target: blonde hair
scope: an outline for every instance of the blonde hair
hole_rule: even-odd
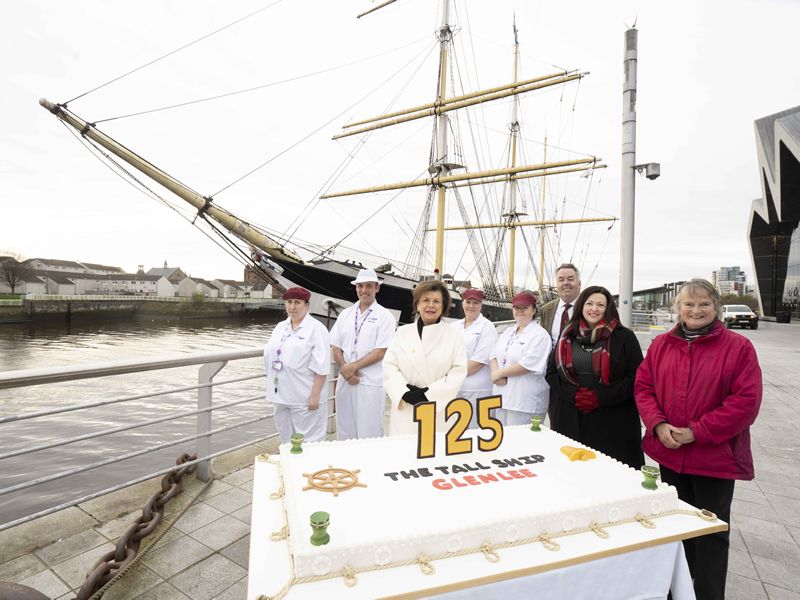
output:
[[[707,295],[712,301],[714,305],[716,316],[719,320],[721,317],[721,299],[718,291],[709,281],[699,278],[695,278],[683,284],[677,293],[674,304],[674,309],[677,314],[680,310],[680,304],[686,296],[690,296]]]

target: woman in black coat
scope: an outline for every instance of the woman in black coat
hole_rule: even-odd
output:
[[[636,370],[643,359],[640,346],[633,331],[622,326],[613,298],[607,289],[599,286],[591,286],[583,291],[576,301],[572,319],[564,326],[558,341],[549,358],[546,379],[551,387],[550,400],[551,429],[637,469],[645,463],[641,447],[641,425],[633,393]]]

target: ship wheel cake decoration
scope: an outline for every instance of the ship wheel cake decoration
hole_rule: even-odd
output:
[[[358,477],[359,469],[351,470],[335,468],[331,465],[326,469],[320,470],[311,474],[303,473],[303,475],[308,481],[308,485],[302,488],[305,491],[313,489],[320,491],[331,492],[335,497],[341,492],[346,491],[355,487],[367,487],[367,485],[358,481]]]

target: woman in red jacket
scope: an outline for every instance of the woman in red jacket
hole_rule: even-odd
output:
[[[635,385],[635,399],[646,430],[642,445],[645,453],[659,463],[663,481],[676,487],[680,498],[696,507],[710,509],[722,520],[729,522],[735,479],[750,480],[754,477],[749,430],[757,415],[762,397],[761,372],[754,347],[746,337],[727,330],[719,319],[721,305],[719,294],[707,280],[693,279],[681,287],[675,300],[680,322],[673,330],[654,339],[637,373]],[[724,598],[729,544],[729,531],[684,541],[684,545],[698,600]]]

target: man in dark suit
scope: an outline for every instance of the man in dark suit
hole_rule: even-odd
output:
[[[558,298],[552,300],[543,305],[539,312],[540,325],[550,334],[554,347],[560,335],[561,329],[572,316],[574,303],[581,291],[581,283],[578,270],[573,263],[563,263],[556,269],[556,286]],[[547,410],[552,424],[552,408],[557,399],[554,389],[550,390],[550,405]]]
[[[578,269],[572,263],[564,263],[557,268],[556,275],[556,285],[558,297],[543,305],[539,312],[541,325],[551,336],[553,345],[557,341],[562,327],[572,316],[574,303],[581,291],[581,283]]]

